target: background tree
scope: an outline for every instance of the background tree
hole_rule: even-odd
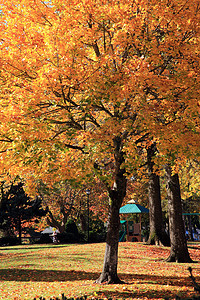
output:
[[[199,213],[200,209],[200,203],[199,198],[200,200],[199,187],[199,182],[200,178],[199,173],[200,175],[199,168],[199,164],[198,160],[190,160],[186,162],[186,164],[179,171],[179,175],[181,191],[182,198],[183,212],[186,213]],[[193,241],[193,233],[197,231],[195,230],[200,228],[199,217],[198,215],[186,215],[184,216],[185,226],[188,233],[188,238]]]
[[[45,221],[47,225],[54,227],[58,229],[61,234],[65,231],[65,226],[69,217],[76,219],[79,214],[80,214],[82,203],[81,199],[82,195],[82,190],[77,188],[73,188],[69,183],[60,181],[51,187],[47,187],[42,183],[38,184],[37,190],[42,200],[43,207],[47,208],[47,215]]]
[[[69,218],[75,220],[79,224],[82,231],[86,232],[87,230],[88,209],[87,205],[87,201],[86,186],[73,186],[73,184],[70,185],[70,181],[66,182],[61,181],[56,183],[50,187],[45,186],[43,183],[38,184],[37,190],[39,195],[42,200],[43,207],[47,209],[47,215],[45,219],[43,219],[40,225],[40,229],[47,225],[54,227],[58,229],[60,233],[64,233],[66,223]],[[89,214],[91,215],[93,220],[99,219],[105,223],[107,219],[108,210],[108,206],[107,202],[108,196],[104,189],[102,188],[102,184],[97,180],[90,184],[89,210]],[[92,220],[90,220],[90,224],[92,224]]]
[[[163,220],[163,216],[161,204],[160,178],[158,174],[156,174],[156,170],[154,169],[155,165],[153,161],[153,158],[156,154],[157,149],[156,148],[156,144],[152,144],[147,150],[147,164],[148,168],[149,184],[148,192],[149,198],[149,212],[150,226],[150,230],[149,237],[147,243],[150,244],[159,244],[159,243],[165,246],[170,246],[170,240],[169,236],[166,231],[165,228]]]
[[[22,232],[26,232],[27,230],[26,226],[28,221],[30,227],[31,226],[31,222],[35,222],[42,217],[46,215],[46,211],[42,208],[41,204],[41,200],[37,197],[33,200],[26,194],[23,188],[23,183],[21,182],[11,184],[9,188],[6,191],[4,182],[1,187],[1,199],[0,222],[0,226],[3,231],[12,236],[18,233],[19,238],[19,242],[21,245]]]
[[[171,169],[169,165],[166,166],[167,188],[168,199],[169,213],[169,226],[170,234],[171,248],[170,255],[166,261],[173,262],[190,262],[192,261],[189,254],[188,250],[187,245],[185,230],[183,219],[182,210],[181,196],[180,189],[179,178],[177,173],[173,174]]]
[[[184,209],[187,209],[187,212],[198,212],[199,210],[199,205],[200,205],[198,201],[194,201],[200,196],[199,188],[200,182],[200,165],[199,161],[196,159],[194,160],[190,160],[186,161],[184,165],[179,169],[179,174],[181,190],[182,198],[185,203],[185,207],[186,205],[188,207]],[[195,198],[190,202],[186,203],[188,198]]]

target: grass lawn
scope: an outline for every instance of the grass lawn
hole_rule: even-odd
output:
[[[189,251],[195,263],[189,264],[166,263],[165,260],[169,253],[169,248],[154,246],[147,246],[141,243],[125,243],[119,243],[119,260],[118,271],[120,279],[124,280],[127,284],[119,285],[98,285],[94,283],[102,269],[105,248],[105,244],[73,245],[27,245],[11,247],[0,247],[0,299],[26,299],[28,300],[39,299],[40,295],[48,299],[53,296],[61,298],[62,292],[68,297],[75,297],[88,295],[88,298],[97,297],[106,299],[112,297],[115,299],[163,299],[168,296],[170,299],[174,299],[176,294],[182,297],[187,297],[195,294],[191,281],[189,277],[188,266],[193,267],[193,274],[200,285],[200,244],[189,244]]]

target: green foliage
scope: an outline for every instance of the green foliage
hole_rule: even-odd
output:
[[[97,233],[102,233],[102,232],[106,233],[106,229],[104,225],[104,222],[97,217],[95,218],[92,216],[90,219],[90,230]]]
[[[104,242],[106,238],[106,227],[104,226],[104,222],[97,217],[94,220],[93,216],[91,219],[90,217],[90,225],[89,238],[90,242]]]
[[[105,242],[106,236],[106,227],[104,226],[104,222],[96,216],[93,215],[91,211],[90,213],[89,222],[89,242],[95,243],[104,242]],[[84,230],[83,230],[79,228],[80,242],[88,242],[87,222],[89,220],[85,220],[87,219],[87,212],[84,216],[85,222],[86,222]]]

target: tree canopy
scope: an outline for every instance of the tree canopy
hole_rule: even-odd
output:
[[[29,170],[26,175],[32,177],[33,171],[40,177],[48,176],[52,179],[52,171],[56,171],[64,177],[80,179],[93,175],[94,170],[99,177],[106,175],[106,182],[112,178],[112,164],[114,152],[113,139],[120,134],[123,141],[123,148],[126,158],[126,163],[135,167],[140,160],[136,148],[142,141],[148,143],[153,139],[157,141],[161,158],[169,154],[180,161],[189,149],[196,154],[199,150],[199,33],[199,2],[195,0],[191,3],[187,1],[119,1],[98,1],[94,3],[87,1],[42,1],[4,1],[2,7],[3,14],[1,22],[1,140],[1,170],[7,164],[10,173],[22,170]],[[13,168],[13,162],[17,162]]]

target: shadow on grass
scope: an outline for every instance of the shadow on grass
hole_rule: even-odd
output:
[[[11,269],[0,269],[0,281],[29,281],[42,282],[46,282],[63,281],[61,282],[69,281],[73,281],[92,280],[93,282],[101,275],[97,272],[74,271],[74,270],[69,271],[49,270],[22,269],[13,268]],[[185,286],[193,286],[189,277],[184,278],[176,277],[161,276],[153,275],[127,274],[122,274],[122,273],[118,275],[128,286],[134,284],[145,285],[152,284],[161,285],[180,286],[178,287]],[[200,282],[200,276],[197,276],[195,281]],[[31,265],[28,266],[31,267]]]
[[[101,299],[101,296],[104,297],[116,299],[175,299],[177,295],[177,292],[168,290],[166,291],[159,291],[155,289],[148,290],[148,289],[145,290],[141,288],[141,289],[134,290],[134,287],[132,290],[128,291],[129,290],[121,292],[117,291],[115,292],[107,290],[104,290],[103,294],[98,293],[100,294],[98,295]],[[184,298],[188,296],[188,292],[186,291],[181,293],[180,292],[181,297],[185,297]],[[195,292],[194,295],[196,295]]]
[[[119,274],[120,279],[124,280],[127,285],[130,285],[135,283],[136,280],[137,284],[142,285],[154,284],[163,286],[167,285],[172,286],[177,286],[182,287],[186,286],[190,287],[193,286],[190,277],[189,279],[189,274],[188,272],[188,277],[180,277],[164,276],[150,275],[130,274]],[[200,281],[200,277],[196,276],[196,281],[198,282]]]
[[[147,275],[131,274],[123,274],[119,274],[120,279],[124,280],[126,285],[123,285],[124,290],[116,291],[109,290],[109,285],[104,285],[103,291],[98,293],[100,298],[106,296],[107,298],[111,297],[115,299],[144,299],[142,298],[149,299],[174,299],[176,295],[176,291],[170,291],[170,286],[186,287],[185,291],[181,292],[183,296],[187,297],[187,287],[193,287],[190,279],[188,278],[173,277],[163,276]],[[95,272],[75,271],[37,270],[15,269],[2,269],[0,272],[0,281],[19,281],[46,282],[56,282],[60,281],[64,282],[69,281],[82,281],[91,280],[94,282],[99,277],[99,273]],[[164,288],[160,290],[156,290],[156,285],[160,285]],[[196,277],[197,282],[200,282],[200,277]],[[148,289],[148,285],[151,285],[151,289]],[[164,290],[166,285],[166,291]]]
[[[191,249],[200,250],[200,247],[193,245],[188,245],[188,249]]]
[[[80,271],[73,271],[75,270],[67,271],[45,270],[21,269],[14,268],[10,269],[0,269],[0,281],[29,281],[44,282],[65,281],[90,280],[94,280],[98,278],[99,274],[99,273],[88,272]],[[31,266],[30,264],[29,267]]]

